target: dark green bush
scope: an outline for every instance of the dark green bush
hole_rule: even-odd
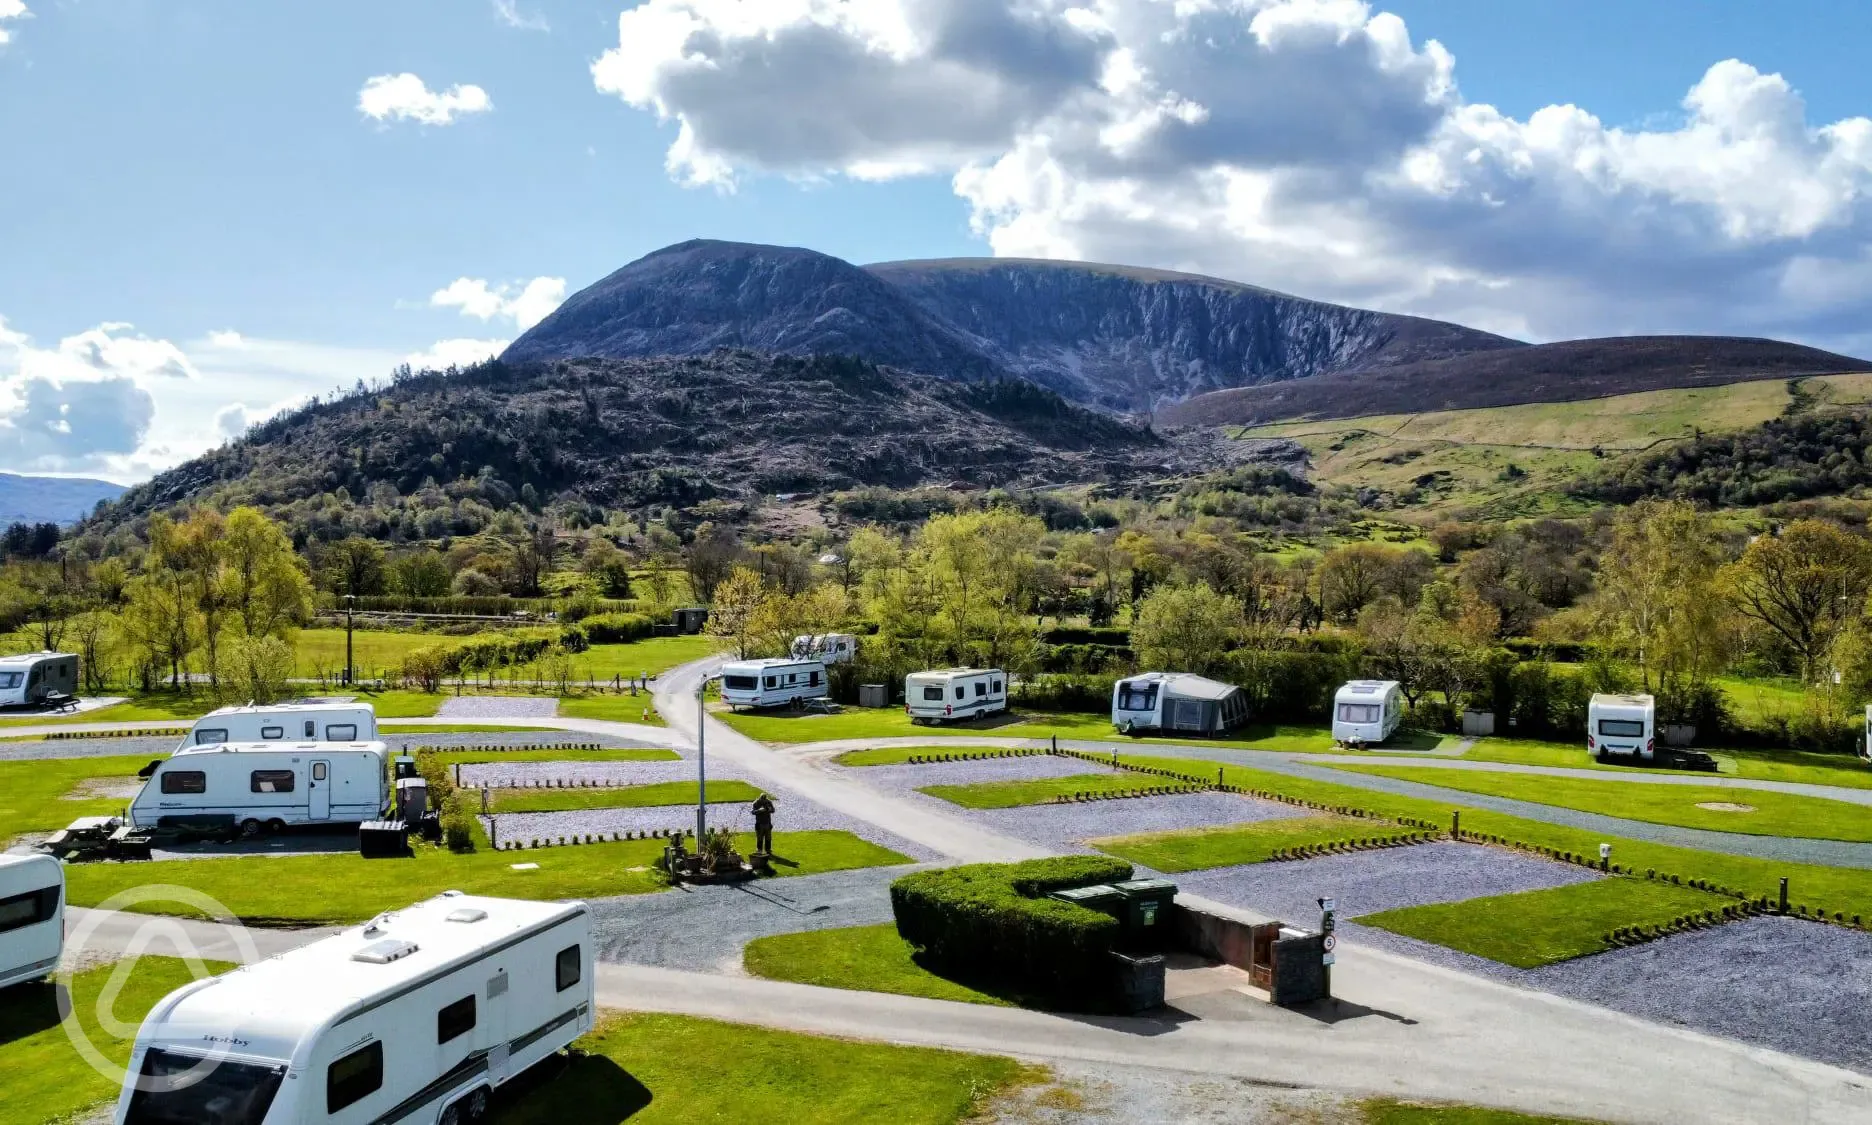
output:
[[[580,623],[590,644],[626,643],[652,636],[654,622],[646,616],[632,613],[605,613],[586,617]]]

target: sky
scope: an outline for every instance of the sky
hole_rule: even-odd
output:
[[[1531,340],[1649,332],[1764,334],[1872,357],[1872,81],[1859,48],[1872,40],[1872,6],[1861,2],[1700,0],[737,0],[319,0],[0,0],[0,470],[103,476],[128,483],[211,448],[289,404],[412,364],[466,363],[493,353],[574,291],[653,249],[697,236],[807,246],[855,261],[993,254],[1109,261],[1210,273],[1323,300],[1448,319]]]

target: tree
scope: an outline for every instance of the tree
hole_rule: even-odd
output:
[[[1343,622],[1354,622],[1362,609],[1380,596],[1389,595],[1406,604],[1414,604],[1422,587],[1434,573],[1434,559],[1426,552],[1374,543],[1355,543],[1327,552],[1319,565],[1318,576],[1321,604],[1325,613]]]
[[[1594,632],[1603,642],[1630,655],[1638,665],[1645,690],[1666,693],[1676,686],[1695,687],[1720,667],[1725,642],[1724,601],[1717,589],[1723,556],[1709,519],[1688,503],[1646,501],[1622,510],[1614,525],[1611,545],[1601,556],[1598,578],[1599,592],[1593,604]]]
[[[294,650],[287,641],[277,636],[259,633],[251,633],[230,639],[223,653],[226,663],[218,679],[231,697],[262,704],[278,702],[287,695],[295,664]]]
[[[434,549],[420,548],[397,556],[389,565],[389,586],[394,593],[410,597],[437,597],[446,595],[450,592],[451,576],[445,558]]]
[[[324,554],[324,570],[328,587],[339,596],[373,596],[382,594],[386,587],[383,546],[376,541],[360,536],[351,536],[327,548]]]
[[[245,506],[234,509],[226,518],[220,552],[222,571],[219,578],[221,597],[241,634],[248,637],[282,637],[309,618],[313,601],[312,586],[283,529],[257,509]]]
[[[1204,584],[1159,586],[1140,601],[1131,632],[1132,645],[1142,665],[1176,671],[1205,672],[1219,666],[1226,651],[1239,640],[1245,625],[1241,603],[1233,597],[1218,593]]]
[[[1828,521],[1808,519],[1792,523],[1780,534],[1757,537],[1725,574],[1733,605],[1740,614],[1767,627],[1786,643],[1797,660],[1805,683],[1814,684],[1844,624],[1864,614],[1868,592],[1872,587],[1872,544]]]
[[[595,537],[588,544],[580,561],[584,572],[595,580],[603,596],[615,598],[628,598],[632,595],[631,564],[629,557],[607,538]]]
[[[7,568],[12,584],[10,600],[16,602],[16,610],[33,628],[39,648],[50,651],[59,649],[70,619],[85,609],[89,601],[84,595],[83,567],[67,561],[52,562],[35,560],[15,562]]]
[[[742,553],[742,546],[729,530],[704,521],[696,530],[693,538],[682,553],[694,597],[705,603],[712,603],[718,586],[735,567]]]
[[[551,573],[556,558],[558,545],[556,529],[550,523],[540,522],[532,525],[510,540],[509,547],[510,572],[514,586],[514,592],[520,596],[535,597],[542,593],[545,576]]]
[[[1396,681],[1413,710],[1422,694],[1434,686],[1451,647],[1441,621],[1432,614],[1407,608],[1395,596],[1385,595],[1365,607],[1359,615],[1358,631],[1365,644],[1367,662],[1376,678]]]
[[[706,628],[709,634],[732,643],[737,657],[745,659],[752,655],[757,629],[763,625],[762,615],[768,613],[765,604],[770,596],[758,573],[748,567],[735,567],[724,579],[717,583]]]

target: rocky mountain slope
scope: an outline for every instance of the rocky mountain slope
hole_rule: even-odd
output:
[[[1454,325],[1304,300],[1228,281],[1160,271],[1072,263],[987,259],[889,263],[862,268],[811,250],[696,240],[652,253],[587,288],[513,343],[502,358],[514,363],[561,358],[699,354],[721,345],[789,354],[846,354],[945,378],[971,380],[1013,375],[1055,390],[1071,401],[1117,412],[1143,412],[1205,391],[1522,346],[1517,342]]]
[[[1494,407],[1537,402],[1565,402],[1642,391],[1721,385],[1753,380],[1872,370],[1872,362],[1785,342],[1755,338],[1683,336],[1642,336],[1579,340],[1475,353],[1457,357],[1326,375],[1270,385],[1223,390],[1201,395],[1159,411],[1155,420],[1166,426],[1244,425],[1299,418],[1350,418],[1385,414]]]

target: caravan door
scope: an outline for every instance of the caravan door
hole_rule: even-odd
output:
[[[314,760],[310,765],[310,779],[308,787],[309,819],[314,822],[324,821],[331,816],[331,775],[330,762],[326,760]]]

